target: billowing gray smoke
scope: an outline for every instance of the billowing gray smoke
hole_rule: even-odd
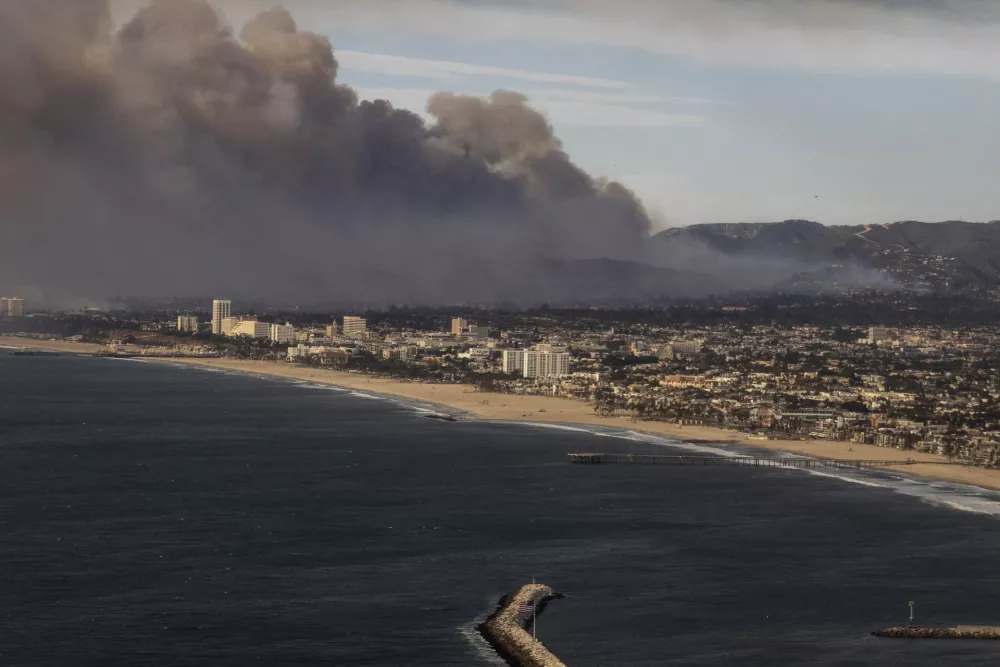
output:
[[[328,39],[299,29],[289,12],[278,8],[255,17],[236,37],[205,0],[154,0],[115,32],[105,0],[0,0],[0,284],[104,295],[228,295],[299,301],[407,302],[584,299],[563,269],[577,259],[627,260],[638,256],[650,223],[639,201],[622,185],[594,179],[570,161],[546,120],[517,93],[499,90],[486,99],[439,93],[428,104],[436,123],[429,127],[416,115],[381,101],[359,102],[351,88],[336,83],[337,62]]]

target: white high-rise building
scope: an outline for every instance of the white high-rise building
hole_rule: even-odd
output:
[[[502,355],[502,368],[503,372],[508,374],[523,370],[524,356],[524,350],[503,350]]]
[[[543,353],[532,350],[528,350],[524,352],[522,364],[522,370],[524,378],[530,378],[535,379],[540,377],[539,372],[539,361],[540,357]]]
[[[227,318],[231,317],[231,308],[232,304],[231,300],[214,300],[212,311],[212,333],[215,335],[222,335],[227,333],[223,331],[223,320]]]
[[[532,350],[524,351],[523,363],[523,373],[525,378],[542,379],[557,378],[567,375],[569,371],[569,354],[565,352],[555,352]]]
[[[569,374],[569,353],[562,351],[534,350],[504,350],[502,361],[503,372],[508,373],[522,372],[524,378],[537,379],[546,379],[562,377]]]
[[[331,339],[338,335],[339,331],[338,323],[334,322],[326,327],[326,336]]]
[[[199,323],[197,316],[190,316],[180,315],[177,320],[177,328],[178,332],[183,332],[198,333]]]
[[[358,316],[344,316],[343,323],[342,332],[344,336],[350,336],[363,335],[366,331],[366,319]]]
[[[463,318],[452,318],[451,323],[451,333],[456,336],[462,334],[468,326],[468,321]]]
[[[277,324],[270,324],[270,341],[277,343],[290,343],[294,341],[295,337],[295,327],[289,323],[283,325]]]
[[[20,298],[4,297],[0,299],[0,316],[6,315],[9,316],[23,316],[24,312],[24,300]]]

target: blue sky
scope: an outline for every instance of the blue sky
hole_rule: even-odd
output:
[[[896,220],[1000,219],[1000,3],[976,0],[942,2],[894,0],[508,0],[284,0],[302,28],[330,37],[340,64],[339,81],[356,87],[363,98],[388,98],[394,105],[423,113],[427,95],[438,90],[480,95],[501,87],[525,93],[548,116],[571,156],[589,172],[623,181],[643,198],[661,226],[711,222],[762,221],[801,217],[831,224],[877,223]],[[236,28],[249,16],[274,4],[273,0],[217,0],[216,4]]]

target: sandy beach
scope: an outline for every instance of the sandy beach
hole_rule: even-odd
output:
[[[592,425],[621,428],[664,436],[690,442],[734,442],[769,450],[844,460],[901,460],[910,459],[929,462],[918,466],[893,466],[886,469],[940,480],[1000,490],[1000,471],[973,467],[934,464],[948,462],[943,456],[839,441],[750,440],[741,432],[712,427],[684,426],[667,423],[597,416],[590,403],[571,399],[539,396],[525,396],[479,392],[469,385],[451,385],[401,381],[282,362],[181,358],[170,358],[163,361],[306,381],[380,393],[435,404],[466,413],[478,419],[506,421]],[[105,348],[101,345],[0,336],[0,346],[92,354]]]

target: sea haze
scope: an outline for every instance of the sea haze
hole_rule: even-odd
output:
[[[918,620],[927,624],[1000,623],[997,601],[1000,525],[993,516],[931,504],[899,489],[922,486],[884,473],[847,480],[784,470],[717,467],[570,466],[567,451],[672,452],[659,441],[603,437],[581,430],[431,420],[403,404],[284,381],[117,360],[0,355],[0,555],[5,579],[0,590],[0,663],[7,665],[400,665],[469,666],[499,664],[473,629],[503,591],[536,578],[566,594],[539,619],[539,637],[571,667],[670,665],[990,666],[1000,663],[1000,643],[878,641],[867,633],[882,625],[905,622],[908,602],[915,600]]]

